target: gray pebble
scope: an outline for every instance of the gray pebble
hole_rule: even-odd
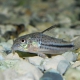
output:
[[[4,59],[0,54],[0,60],[3,60]]]
[[[62,76],[58,73],[60,72],[56,72],[58,71],[51,69],[53,70],[50,70],[44,73],[44,75],[39,79],[42,80],[63,80]]]
[[[1,46],[4,48],[4,52],[8,54],[11,53],[11,46],[13,45],[6,42],[1,42],[0,45]]]
[[[57,68],[57,70],[61,73],[59,74],[63,74],[61,75],[65,74],[66,70],[70,67],[70,63],[66,60],[61,60],[58,65]]]
[[[74,61],[78,60],[77,59],[77,54],[73,52],[64,52],[66,53],[62,54],[69,62]]]

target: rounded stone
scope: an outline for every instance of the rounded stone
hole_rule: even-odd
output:
[[[53,57],[50,59],[45,59],[43,63],[43,66],[45,70],[52,69],[58,70],[57,69],[57,67],[59,63],[61,60],[65,60],[65,59],[62,55],[58,55],[54,57]]]
[[[67,60],[70,62],[72,61],[76,61],[77,60],[77,56],[78,56],[76,53],[72,52],[64,52],[66,53],[62,54],[66,59]]]
[[[42,80],[63,80],[62,76],[56,71],[56,70],[52,69],[48,71],[44,73],[44,75],[39,79]]]
[[[57,68],[57,70],[61,73],[59,74],[63,74],[61,75],[65,74],[66,70],[70,67],[70,63],[66,60],[61,60],[58,65]]]
[[[80,71],[74,68],[72,68],[68,69],[68,70],[64,76],[65,78],[65,80],[80,80]]]
[[[24,60],[21,60],[20,62],[16,64],[14,68],[16,71],[17,72],[20,74],[24,74],[22,75],[26,74],[30,73],[30,74],[34,75],[35,80],[39,80],[39,79],[43,74],[37,67]]]

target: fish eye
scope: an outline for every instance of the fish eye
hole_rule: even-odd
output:
[[[22,38],[21,42],[25,42],[24,38],[23,40]]]

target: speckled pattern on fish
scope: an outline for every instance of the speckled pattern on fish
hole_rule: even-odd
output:
[[[37,33],[33,33],[22,36],[16,39],[13,43],[12,50],[14,51],[18,50],[19,51],[27,52],[36,53],[42,57],[46,57],[45,56],[45,54],[59,54],[62,53],[66,51],[73,50],[74,48],[74,44],[70,42],[65,41],[61,39],[56,39],[58,38],[51,37],[40,32],[35,32]],[[44,54],[42,53],[46,53]]]

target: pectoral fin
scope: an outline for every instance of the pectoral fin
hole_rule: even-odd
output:
[[[46,55],[42,53],[38,53],[38,57],[39,56],[45,59],[46,58],[48,57]]]

